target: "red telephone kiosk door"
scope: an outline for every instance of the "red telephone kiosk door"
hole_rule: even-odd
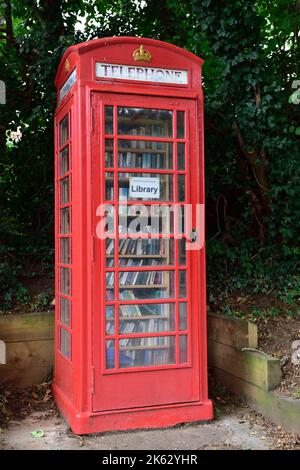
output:
[[[196,204],[199,191],[199,156],[195,153],[199,145],[196,134],[196,103],[192,100],[176,100],[168,98],[101,93],[94,93],[92,102],[94,114],[92,140],[92,190],[94,227],[103,227],[100,222],[98,205],[105,202],[107,213],[112,217],[115,210],[116,237],[104,239],[99,230],[94,233],[93,340],[94,384],[93,411],[122,409],[198,401],[200,397],[199,390],[199,293],[197,288],[199,264],[198,252],[186,250],[186,239],[175,235],[183,218],[171,208],[181,208],[186,204]],[[164,212],[163,207],[170,209],[170,215]],[[142,216],[142,223],[137,223],[138,215]],[[170,236],[166,236],[169,227]]]

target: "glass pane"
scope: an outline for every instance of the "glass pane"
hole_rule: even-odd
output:
[[[175,313],[174,304],[168,304],[135,304],[121,305],[119,312],[119,333],[121,334],[138,333],[171,331],[175,330]]]
[[[114,174],[112,173],[106,172],[105,175],[105,194],[106,200],[113,200],[114,196]]]
[[[186,265],[186,240],[184,239],[180,239],[178,240],[179,248],[179,264],[182,265]]]
[[[69,207],[65,207],[67,208],[60,209],[60,234],[66,234],[70,233],[70,209]]]
[[[173,147],[172,143],[128,140],[119,140],[118,149],[118,167],[128,168],[133,167],[133,168],[164,169],[173,169]]]
[[[114,300],[115,296],[115,290],[114,273],[112,272],[108,272],[110,273],[106,273],[106,300]]]
[[[60,298],[60,320],[62,323],[70,328],[71,326],[71,304],[70,300],[66,299]]]
[[[172,111],[142,108],[118,107],[118,134],[131,135],[165,137],[172,137]]]
[[[108,134],[113,134],[113,106],[105,106],[105,133]]]
[[[60,241],[60,263],[65,264],[71,264],[71,245],[70,238],[61,238]]]
[[[115,325],[114,318],[115,320],[114,306],[106,306],[106,333],[107,335],[111,335],[115,333]]]
[[[60,181],[60,202],[61,204],[65,204],[69,202],[70,200],[70,194],[69,181],[69,177],[67,177]]]
[[[115,366],[115,341],[113,340],[107,340],[106,343],[106,369],[113,369]]]
[[[149,206],[139,204],[125,205],[119,205],[119,234],[143,234],[162,234],[167,236],[174,233],[174,207],[163,203],[162,204],[148,205]]]
[[[59,154],[59,175],[62,176],[69,171],[69,146],[66,146]]]
[[[60,350],[64,356],[68,358],[69,359],[71,359],[71,336],[69,332],[63,328],[60,328]]]
[[[62,298],[60,298],[60,321],[68,327],[72,326],[71,325],[71,304],[70,300]]]
[[[186,279],[186,271],[179,271],[179,297],[184,298],[187,296]]]
[[[107,238],[105,244],[106,242],[106,267],[114,267],[114,255],[115,251],[114,246],[115,242],[114,239],[111,239]]]
[[[119,241],[119,266],[153,266],[174,265],[174,239],[167,240],[165,239],[123,239]]]
[[[119,358],[120,368],[129,367],[161,365],[166,364],[175,364],[175,337],[171,336],[165,337],[160,337],[136,338],[119,340]]]
[[[59,145],[62,146],[68,141],[69,137],[69,115],[66,115],[66,116],[61,122],[59,126]]]
[[[175,208],[175,213],[174,217],[177,218],[177,234],[183,234],[185,231],[185,207],[181,205],[177,204]],[[189,214],[188,211],[187,214]]]
[[[60,268],[60,292],[66,295],[71,295],[71,272],[69,268]]]
[[[146,299],[162,299],[174,297],[174,271],[126,271],[119,273],[119,279],[120,299],[123,300]]]
[[[177,138],[184,138],[185,136],[185,127],[184,118],[185,112],[183,111],[177,111]]]
[[[188,359],[187,356],[187,335],[181,335],[180,338],[180,357],[179,362],[182,363],[186,363]]]
[[[185,180],[185,175],[178,175],[178,201],[185,201],[185,187],[186,189]]]
[[[179,303],[179,310],[180,326],[180,330],[186,330],[187,328],[187,303]]]
[[[183,143],[178,143],[177,146],[177,169],[180,170],[185,170],[185,144]]]
[[[151,178],[155,178],[158,180],[159,194],[159,201],[173,201],[173,176],[167,174],[125,173],[119,173],[119,201],[136,200],[143,200],[145,201],[158,200],[154,193],[150,192],[151,196],[147,195],[150,193],[145,192],[145,189],[143,193],[137,191],[138,187],[136,180],[131,180],[131,186],[130,183],[130,178],[140,178],[139,186],[145,185],[145,188],[148,186],[147,181]],[[135,181],[134,188],[132,186],[132,181]],[[143,177],[145,179],[143,182]]]
[[[99,239],[103,239],[107,238],[108,239],[114,236],[115,232],[116,216],[115,208],[112,203],[111,205],[110,203],[105,205],[106,206],[102,208],[101,213],[102,214],[98,214],[104,217],[100,220],[99,226],[98,224],[97,229],[97,234]]]
[[[114,167],[114,150],[113,145],[114,141],[111,139],[105,139],[105,167]]]

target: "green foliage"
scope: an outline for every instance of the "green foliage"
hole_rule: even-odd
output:
[[[295,281],[299,272],[300,201],[298,196],[300,185],[299,165],[300,161],[299,138],[294,130],[299,126],[299,104],[289,101],[294,80],[300,78],[299,33],[300,20],[299,3],[285,0],[252,2],[248,1],[227,2],[225,6],[217,2],[192,0],[196,24],[195,38],[203,35],[209,48],[204,69],[204,85],[206,89],[206,178],[208,217],[208,272],[209,292],[214,298],[221,292],[239,289],[250,289],[256,292],[266,292],[273,287],[281,289]],[[217,77],[217,86],[210,84],[212,63]],[[198,51],[201,56],[201,40]]]
[[[298,0],[268,0],[220,2],[209,0],[150,0],[142,2],[131,0],[63,0],[38,2],[34,0],[0,1],[0,15],[5,18],[6,31],[0,34],[0,79],[6,81],[8,102],[1,106],[0,129],[0,206],[1,220],[0,281],[2,291],[12,298],[20,287],[20,271],[29,257],[39,259],[51,269],[53,261],[53,117],[56,96],[53,81],[61,55],[68,46],[79,41],[113,35],[139,35],[167,41],[188,49],[204,58],[203,81],[205,96],[205,127],[207,214],[207,256],[209,301],[216,302],[224,295],[235,290],[250,290],[256,292],[267,292],[272,288],[279,289],[282,295],[296,299],[291,293],[299,290],[300,176],[299,172],[300,154],[299,136],[300,120],[299,85],[294,84],[300,79],[300,51],[299,42],[300,8]],[[6,147],[6,129],[16,130],[19,125],[23,133],[21,141]]]
[[[296,399],[300,399],[300,388],[297,388],[293,393],[293,397]]]
[[[277,318],[283,315],[287,315],[288,316],[293,317],[294,315],[292,310],[285,310],[274,307],[270,307],[262,309],[257,307],[253,307],[251,311],[247,314],[242,310],[237,309],[229,305],[225,305],[221,310],[222,313],[227,316],[233,318],[239,318],[246,319],[249,321],[255,322],[258,319],[266,320],[271,319]]]
[[[50,307],[53,300],[53,293],[49,291],[47,292],[42,292],[39,294],[38,295],[36,301],[36,308],[41,309],[47,308]]]

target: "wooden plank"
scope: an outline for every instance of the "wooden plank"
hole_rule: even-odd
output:
[[[208,342],[208,361],[211,366],[227,372],[234,376],[267,390],[273,390],[279,386],[281,381],[281,369],[280,360],[272,357],[259,351],[239,351],[229,346],[210,340]]]
[[[54,361],[54,340],[42,340],[40,341],[33,341],[9,343],[6,344],[6,364],[0,365],[0,373],[2,378],[4,377],[7,370],[18,370],[20,374],[25,369],[33,367],[53,367]]]
[[[0,339],[6,343],[13,342],[41,340],[47,340],[54,339],[54,312],[44,312],[42,313],[37,313],[20,315],[10,316],[0,316]]]
[[[54,340],[43,340],[39,341],[17,342],[6,343],[6,364],[0,366],[0,381],[11,384],[16,385],[28,386],[41,383],[52,378],[53,374],[54,360]]]
[[[214,369],[213,373],[217,381],[225,386],[233,393],[240,398],[244,399],[264,415],[271,419],[273,422],[282,427],[287,431],[298,434],[300,433],[300,401],[295,400],[283,397],[249,383],[222,370]]]
[[[0,365],[0,380],[15,385],[30,385],[37,384],[49,379],[53,375],[54,355],[54,312],[43,312],[13,316],[0,316],[0,339],[5,342],[6,352],[6,364]]]
[[[229,318],[224,315],[208,314],[208,338],[217,342],[240,349],[247,347],[257,349],[257,325],[242,319]]]

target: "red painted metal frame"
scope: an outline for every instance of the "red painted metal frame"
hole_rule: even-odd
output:
[[[199,393],[198,372],[199,367],[197,354],[199,349],[198,338],[194,336],[193,347],[192,351],[191,330],[179,331],[179,320],[178,301],[187,303],[189,307],[189,318],[191,314],[191,298],[190,293],[184,298],[179,298],[179,287],[178,278],[179,270],[186,271],[191,280],[191,270],[189,265],[192,261],[191,252],[187,252],[188,262],[186,267],[179,265],[177,243],[175,243],[175,261],[172,266],[124,267],[118,267],[118,254],[115,259],[115,268],[105,268],[105,251],[104,242],[97,241],[96,246],[101,249],[96,254],[95,292],[99,291],[101,286],[103,300],[105,289],[105,272],[115,273],[115,301],[102,301],[101,312],[105,312],[105,305],[115,305],[115,335],[105,336],[105,321],[104,314],[95,315],[94,321],[95,343],[95,384],[94,409],[122,409],[132,407],[134,402],[139,406],[195,401],[200,399]],[[166,303],[174,303],[175,309],[176,327],[174,331],[168,331],[124,334],[118,333],[118,306],[130,304],[148,304],[150,299],[137,299],[131,302],[119,299],[118,290],[118,273],[131,271],[170,271],[176,274],[174,299],[168,299]],[[176,363],[172,364],[118,368],[118,341],[122,339],[148,337],[167,337],[174,337],[176,341]],[[167,204],[172,204],[172,200],[177,202],[177,174],[185,174],[187,179],[194,170],[196,158],[190,158],[191,166],[191,171],[177,171],[176,150],[173,159],[173,168],[168,170],[144,169],[118,168],[116,141],[120,139],[124,140],[124,135],[118,135],[115,121],[113,134],[105,135],[104,130],[103,105],[114,106],[115,114],[117,106],[130,106],[132,102],[130,95],[116,97],[110,94],[106,96],[102,94],[97,97],[100,102],[98,108],[97,121],[103,124],[101,129],[95,133],[93,148],[98,148],[97,143],[100,139],[113,138],[115,143],[114,162],[114,169],[110,169],[116,185],[119,172],[174,175],[173,194],[170,201],[163,201]],[[104,173],[109,170],[102,168],[98,169],[104,162],[103,144],[97,154],[96,165],[93,172],[95,191],[93,201],[105,201],[105,184]],[[159,97],[136,97],[133,104],[137,107],[151,107],[158,109],[170,110],[175,114],[178,108],[170,99]],[[115,340],[115,353],[116,363],[114,369],[105,369],[105,351],[103,342],[101,354],[96,345],[99,330],[104,341],[110,339]],[[188,334],[188,361],[184,363],[179,363],[179,336]],[[156,141],[171,141],[176,149],[176,142],[186,142],[186,139],[177,139],[175,129],[176,122],[174,118],[173,138],[161,138]],[[179,110],[184,110],[187,116],[194,106],[194,102],[181,100]],[[144,139],[144,136],[125,136],[126,140],[156,140],[155,137]],[[123,206],[124,202],[118,202],[117,192],[115,186],[113,204],[118,208],[118,204]],[[120,388],[120,397],[116,396],[114,402],[112,390]],[[99,300],[95,295],[95,301],[94,312],[99,311]],[[190,194],[188,190],[186,203],[195,203],[196,197],[190,200]],[[129,201],[127,205],[134,205],[144,203],[144,201]],[[159,304],[164,303],[166,299],[161,298],[151,302]],[[126,376],[109,378],[110,374],[126,374]],[[197,329],[198,315],[193,320],[193,327]],[[177,386],[180,382],[186,384],[183,389]],[[122,237],[117,232],[116,243]],[[141,238],[148,238],[148,235],[137,235]],[[98,222],[95,216],[94,228]],[[92,211],[96,215],[96,206]],[[117,217],[116,226],[120,225]],[[193,129],[193,140],[195,139],[195,133]],[[187,140],[192,141],[191,134]],[[187,286],[189,292],[190,288],[189,282]],[[197,302],[193,310],[198,307]],[[192,322],[189,321],[189,330]],[[149,380],[152,385],[149,389]],[[102,359],[99,364],[98,357]],[[129,373],[135,373],[131,377]],[[149,200],[148,205],[153,203]],[[165,371],[163,376],[161,370]],[[156,397],[154,402],[152,397]]]
[[[55,144],[56,154],[55,163],[56,181],[58,181],[58,143],[57,126],[68,112],[71,117],[71,137],[70,150],[72,162],[72,306],[71,332],[72,342],[72,356],[70,361],[59,352],[58,336],[60,324],[59,320],[58,249],[58,213],[59,207],[58,190],[55,197],[56,205],[56,327],[55,378],[53,389],[58,405],[75,433],[80,434],[120,429],[166,426],[187,421],[207,420],[212,418],[212,405],[207,395],[206,322],[205,272],[205,249],[190,254],[194,261],[193,272],[188,274],[189,291],[198,307],[196,311],[188,313],[189,323],[193,337],[190,345],[199,364],[194,371],[195,381],[199,381],[199,397],[198,401],[173,403],[171,396],[168,404],[155,403],[151,406],[140,404],[116,410],[101,408],[101,389],[97,389],[97,378],[102,369],[96,370],[95,358],[103,345],[103,332],[96,335],[95,326],[102,313],[95,310],[96,304],[95,297],[103,298],[104,286],[102,281],[100,293],[95,292],[95,285],[101,264],[98,241],[95,237],[95,206],[104,200],[95,201],[92,183],[103,148],[94,145],[96,136],[102,135],[98,118],[101,111],[101,97],[116,96],[117,102],[123,96],[131,96],[132,107],[143,96],[157,105],[167,99],[172,101],[172,109],[183,109],[184,100],[193,102],[194,110],[189,118],[189,128],[195,128],[194,158],[192,175],[190,179],[190,193],[198,203],[204,203],[203,97],[201,87],[201,70],[202,60],[187,51],[163,42],[147,39],[125,37],[96,40],[70,47],[64,54],[56,76],[56,84],[58,92],[58,104],[55,118],[56,126]],[[95,80],[95,62],[136,65],[131,54],[141,43],[150,50],[153,58],[150,66],[157,67],[187,70],[190,82],[184,86],[115,80]],[[126,377],[128,386],[134,386],[134,377],[156,374],[167,382],[169,378],[173,388],[183,386],[179,375],[174,381],[171,375],[187,371],[191,363],[182,366],[162,366],[155,370],[127,370],[120,373],[104,373],[102,377],[116,380],[112,387],[118,386],[118,378]],[[59,103],[59,91],[75,67],[77,74],[76,82]],[[95,396],[99,397],[95,412]],[[173,300],[160,299],[163,304]],[[138,173],[146,173],[144,169],[138,169]],[[169,270],[165,265],[160,270]],[[193,330],[192,315],[195,320]],[[146,62],[141,66],[149,66]],[[142,303],[140,298],[136,303]]]

